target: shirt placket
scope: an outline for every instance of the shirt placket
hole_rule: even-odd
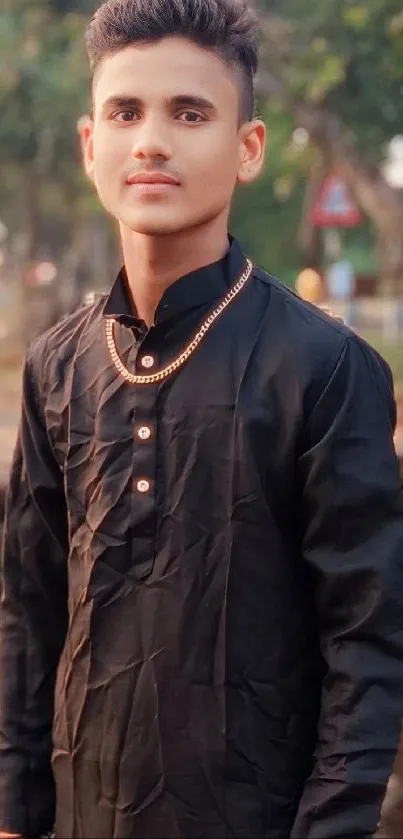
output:
[[[156,408],[158,384],[134,385],[136,390],[135,407],[133,418],[133,447],[131,501],[131,540],[133,573],[137,579],[144,579],[152,572],[155,556],[156,518],[156,466],[157,420]],[[150,374],[158,370],[159,359],[158,354],[152,346],[151,338],[147,337],[139,349],[136,361],[136,371],[139,375]]]

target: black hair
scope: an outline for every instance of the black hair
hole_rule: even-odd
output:
[[[229,66],[239,71],[242,80],[241,105],[242,121],[252,119],[255,107],[254,80],[258,66],[258,34],[257,17],[246,0],[105,0],[91,20],[86,31],[86,44],[92,75],[104,57],[135,43],[159,41],[168,36],[179,35],[186,37],[203,47],[214,50]]]

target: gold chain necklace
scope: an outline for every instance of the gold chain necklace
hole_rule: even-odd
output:
[[[247,259],[247,266],[244,272],[220,303],[210,314],[204,322],[192,340],[179,356],[164,368],[154,374],[138,375],[131,373],[124,365],[117,350],[114,335],[115,318],[106,318],[106,340],[113,364],[120,375],[130,384],[151,384],[160,382],[179,369],[191,356],[215,321],[239,293],[251,275],[253,266],[251,262]]]

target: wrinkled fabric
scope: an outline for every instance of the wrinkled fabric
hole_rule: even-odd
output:
[[[105,318],[116,316],[116,344],[127,369],[144,374],[143,357],[151,356],[157,371],[182,352],[200,324],[244,269],[245,257],[234,241],[225,260],[180,279],[164,294],[150,330],[131,313],[122,272],[110,296],[76,312],[35,342],[25,366],[22,418],[8,496],[3,564],[0,645],[0,827],[32,836],[56,826],[56,837],[115,839],[257,837],[268,839],[368,839],[375,831],[398,740],[403,702],[403,526],[401,488],[393,443],[395,412],[390,371],[374,351],[342,325],[303,302],[259,268],[179,371],[158,385],[130,385],[116,373],[105,341]],[[139,481],[149,481],[149,491],[139,492]]]

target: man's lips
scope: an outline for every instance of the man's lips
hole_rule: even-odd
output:
[[[127,178],[127,183],[134,186],[141,185],[163,185],[178,186],[180,182],[172,176],[162,173],[143,173],[145,172],[132,175]]]

